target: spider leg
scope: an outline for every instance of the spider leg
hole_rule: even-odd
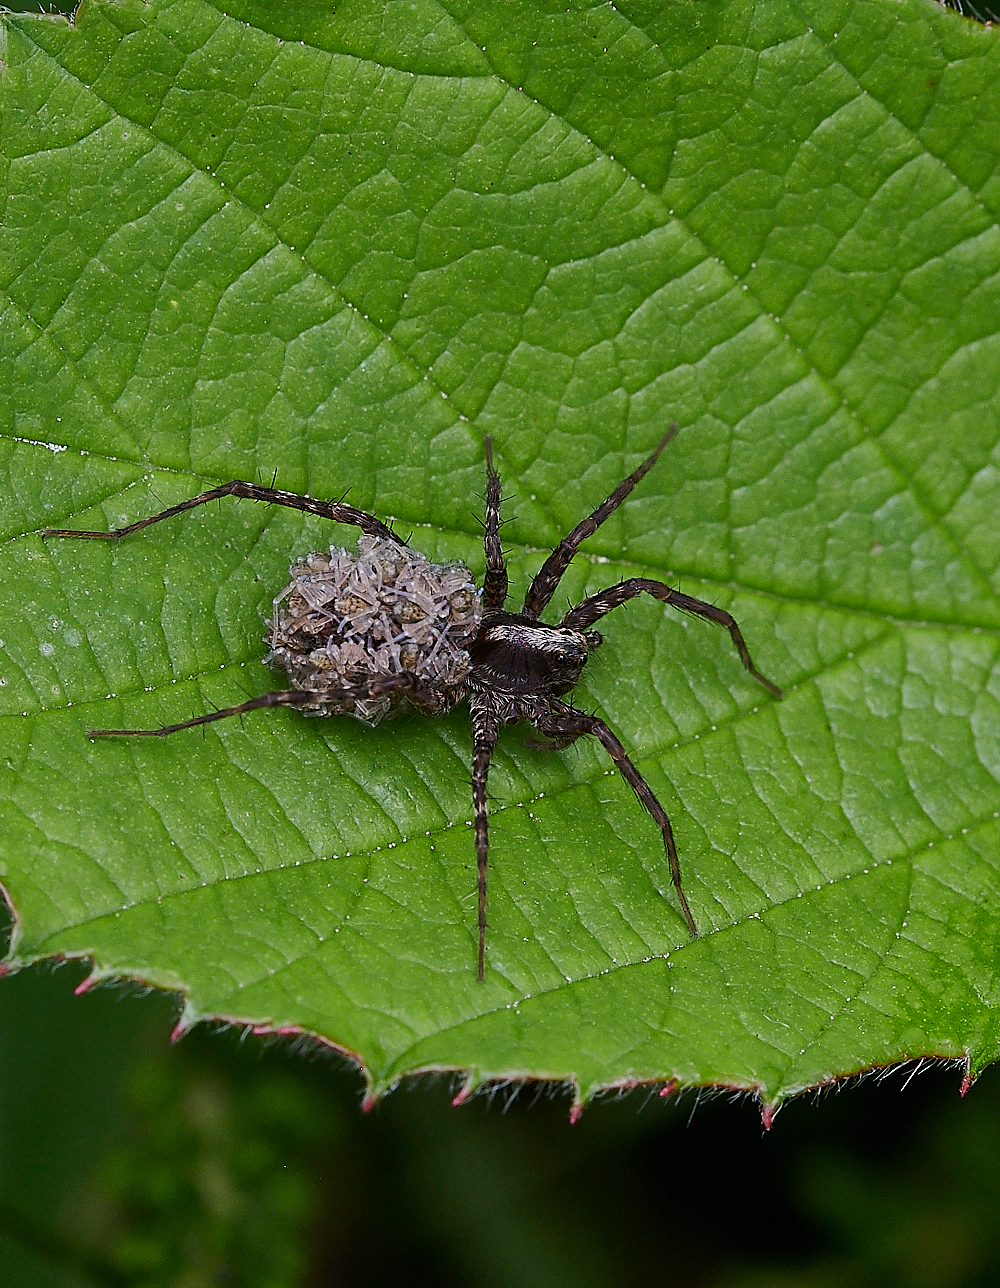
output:
[[[442,715],[450,708],[447,699],[443,698],[440,692],[412,672],[403,672],[398,674],[374,679],[363,687],[365,697],[377,697],[400,693],[405,694],[407,699],[422,715]]]
[[[139,736],[164,736],[190,728],[209,724],[221,719],[242,714],[256,709],[283,706],[303,705],[316,700],[317,695],[303,690],[289,689],[264,693],[238,705],[214,711],[187,721],[154,729],[116,729],[88,730],[88,737]]]
[[[524,745],[535,750],[563,750],[570,746],[582,734],[576,733],[568,735],[545,740],[529,738],[524,739]]]
[[[508,577],[503,558],[499,537],[501,493],[500,479],[493,465],[491,440],[487,435],[485,442],[487,473],[486,511],[484,522],[484,545],[487,567],[484,583],[483,607],[486,612],[502,610],[507,597]]]
[[[307,706],[327,699],[331,701],[378,697],[404,691],[414,704],[429,714],[440,714],[441,704],[434,692],[412,673],[406,672],[394,676],[378,677],[366,683],[320,692],[300,689],[288,689],[268,692],[231,707],[216,710],[180,723],[153,729],[121,729],[89,730],[88,737],[148,736],[160,737],[259,709],[283,706]]]
[[[473,794],[475,839],[477,859],[478,901],[478,943],[477,978],[481,983],[484,979],[487,891],[487,870],[489,847],[487,801],[486,788],[491,759],[498,737],[499,728],[496,718],[489,713],[473,712],[473,731],[474,749],[472,782]]]
[[[566,614],[560,623],[562,627],[583,631],[609,612],[642,593],[646,593],[689,614],[711,621],[727,629],[746,670],[777,698],[783,697],[782,690],[762,674],[755,666],[738,625],[733,617],[726,611],[677,591],[662,583],[644,578],[633,578],[583,600]]]
[[[612,512],[619,506],[656,462],[661,453],[677,432],[679,426],[672,424],[655,450],[634,472],[621,482],[611,494],[590,516],[579,523],[558,545],[548,557],[533,580],[526,595],[522,612],[525,616],[537,618],[548,604],[579,545],[596,531]]]
[[[532,720],[536,728],[557,738],[575,738],[585,734],[592,734],[598,738],[625,780],[632,788],[641,803],[659,827],[662,835],[672,880],[686,924],[692,936],[697,937],[698,931],[682,888],[679,860],[670,821],[661,804],[638,770],[631,761],[619,740],[607,725],[599,719],[574,710],[562,703],[553,702],[553,710]]]
[[[407,544],[378,520],[365,512],[339,502],[329,502],[235,479],[164,510],[159,513],[120,528],[103,531],[64,530],[47,528],[42,531],[42,537],[64,537],[106,540],[118,540],[156,523],[214,500],[230,496],[284,506],[320,516],[334,521],[357,526],[368,535],[392,540],[401,545]]]

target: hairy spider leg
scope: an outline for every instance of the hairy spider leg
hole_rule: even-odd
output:
[[[488,831],[487,782],[492,755],[498,738],[499,728],[497,720],[491,713],[473,710],[473,735],[474,749],[472,782],[473,794],[475,841],[477,857],[478,904],[478,943],[477,978],[480,983],[484,981],[487,892],[487,873],[489,846]]]
[[[698,931],[682,888],[679,860],[670,821],[658,799],[629,758],[618,738],[602,720],[578,711],[557,700],[551,700],[551,713],[533,719],[533,724],[542,732],[553,736],[561,746],[564,739],[571,741],[582,735],[589,734],[598,738],[625,780],[631,787],[641,803],[659,827],[662,835],[672,880],[686,924],[692,936],[697,937]]]
[[[565,750],[580,737],[583,733],[575,733],[560,737],[555,737],[547,739],[524,738],[524,745],[534,750],[557,751]]]
[[[679,430],[675,422],[670,427],[652,454],[631,474],[618,485],[607,499],[563,539],[548,557],[533,580],[525,598],[522,615],[536,619],[549,603],[580,544],[595,532],[601,525],[619,506],[656,462],[662,452]]]
[[[375,677],[370,682],[320,692],[300,689],[288,689],[268,692],[231,707],[220,709],[183,722],[154,729],[88,730],[88,737],[131,736],[164,736],[233,716],[237,716],[257,709],[284,706],[305,706],[327,702],[361,700],[383,696],[393,692],[405,692],[416,705],[436,712],[433,692],[420,678],[408,671],[393,676]]]
[[[235,479],[153,515],[118,529],[103,531],[64,530],[47,528],[42,531],[42,537],[63,537],[108,540],[118,540],[156,523],[214,500],[230,496],[289,507],[335,521],[356,526],[368,535],[394,541],[400,545],[406,545],[405,541],[370,514],[339,502],[328,502]]]
[[[486,508],[484,522],[484,546],[487,568],[484,580],[483,597],[483,607],[486,612],[503,610],[508,590],[508,577],[502,553],[499,537],[501,494],[501,481],[493,465],[491,438],[485,437],[487,477]]]
[[[641,578],[633,578],[592,596],[569,610],[560,623],[561,627],[584,631],[602,617],[641,593],[646,593],[691,615],[711,621],[726,628],[730,635],[746,670],[778,699],[783,696],[782,690],[762,674],[755,666],[738,625],[729,613],[705,602],[681,593],[658,581]]]
[[[115,729],[87,730],[88,737],[141,736],[164,736],[190,728],[208,724],[227,717],[240,715],[256,709],[287,705],[295,706],[316,698],[316,694],[309,694],[301,690],[282,690],[268,692],[235,706],[217,710],[187,721],[154,729]]]

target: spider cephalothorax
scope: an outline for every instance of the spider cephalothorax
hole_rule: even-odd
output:
[[[597,632],[582,632],[568,628],[546,626],[524,616],[500,612],[485,617],[471,647],[473,687],[484,692],[496,691],[511,695],[560,696],[569,692],[578,681],[591,649],[599,645],[602,639]]]
[[[350,715],[371,724],[403,708],[438,716],[467,700],[473,727],[473,800],[478,873],[478,979],[484,978],[488,836],[486,785],[491,758],[502,726],[527,719],[545,738],[540,746],[562,749],[584,734],[596,736],[661,831],[674,888],[690,934],[698,933],[683,890],[671,824],[662,806],[606,723],[563,700],[577,683],[591,651],[603,642],[593,623],[642,592],[727,628],[746,670],[778,698],[782,692],[755,668],[736,621],[727,612],[649,579],[633,578],[582,600],[554,626],[539,621],[580,543],[598,529],[651,468],[677,429],[672,426],[651,455],[559,543],[533,579],[519,614],[506,611],[508,580],[499,540],[501,486],[486,439],[487,487],[484,543],[487,569],[481,593],[463,563],[432,564],[371,515],[338,502],[327,502],[241,481],[230,482],[121,529],[98,532],[47,529],[43,536],[115,540],[209,501],[229,495],[287,506],[361,528],[357,553],[333,547],[328,554],[312,553],[291,567],[292,582],[276,597],[268,638],[268,661],[286,674],[292,687],[263,694],[239,705],[154,730],[98,730],[90,736],[162,736],[268,706],[294,706],[308,715]]]

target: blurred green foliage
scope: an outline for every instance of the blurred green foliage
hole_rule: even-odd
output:
[[[90,1214],[87,1243],[109,1249],[109,1262],[121,1281],[156,1288],[182,1284],[187,1288],[203,1288],[229,1280],[257,1288],[290,1288],[301,1281],[308,1261],[305,1238],[319,1203],[313,1172],[332,1148],[330,1108],[315,1086],[297,1079],[291,1070],[257,1068],[240,1078],[221,1061],[200,1059],[155,1062],[140,1069],[130,1091],[136,1122],[135,1136],[100,1164],[91,1193],[100,1208]]]
[[[166,1042],[164,999],[140,1007],[109,994],[94,1005],[73,999],[66,975],[33,974],[6,987],[5,1033],[0,1046],[6,1096],[0,1119],[0,1170],[3,1214],[0,1235],[20,1257],[11,1285],[21,1285],[29,1259],[56,1255],[49,1277],[56,1284],[68,1266],[97,1282],[158,1288],[203,1288],[227,1282],[253,1288],[289,1288],[302,1282],[308,1268],[310,1233],[320,1209],[319,1169],[336,1151],[338,1106],[314,1080],[300,1078],[292,1064],[267,1065],[232,1058],[226,1047],[201,1038],[171,1050]]]

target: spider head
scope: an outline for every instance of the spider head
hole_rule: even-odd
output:
[[[596,632],[582,632],[568,628],[544,625],[530,618],[498,612],[484,620],[472,649],[473,679],[485,688],[533,696],[564,694],[576,685],[591,649],[599,645],[602,637]]]

